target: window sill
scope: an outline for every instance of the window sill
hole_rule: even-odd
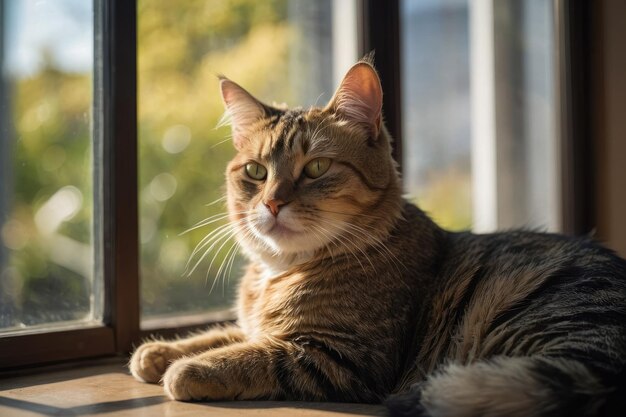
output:
[[[280,402],[234,402],[212,403],[183,403],[169,400],[163,393],[162,387],[155,385],[136,382],[128,373],[124,360],[118,358],[74,367],[46,371],[11,377],[6,376],[0,380],[0,415],[4,417],[24,417],[66,415],[88,416],[105,414],[112,417],[133,416],[158,416],[166,415],[170,417],[194,416],[198,415],[223,417],[248,415],[295,416],[331,416],[335,417],[382,416],[386,413],[382,406],[354,404]]]

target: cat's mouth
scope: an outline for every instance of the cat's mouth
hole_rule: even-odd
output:
[[[261,211],[250,224],[251,230],[256,237],[261,239],[267,246],[277,253],[292,253],[312,250],[317,248],[316,243],[318,242],[310,235],[306,226],[298,219],[297,214],[287,209],[281,211],[278,216],[274,216],[270,213]]]
[[[272,237],[286,237],[295,235],[297,232],[280,223],[280,222],[276,221],[272,227],[264,233]]]

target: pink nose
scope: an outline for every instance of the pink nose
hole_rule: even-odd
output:
[[[280,200],[272,199],[270,200],[269,200],[264,203],[265,205],[275,217],[278,216],[280,210],[280,206],[284,205],[284,202]]]

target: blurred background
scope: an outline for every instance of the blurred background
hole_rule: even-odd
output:
[[[358,2],[354,0],[184,0],[138,0],[138,108],[141,305],[142,321],[226,311],[231,304],[243,263],[230,240],[219,239],[202,260],[204,249],[192,256],[195,246],[223,221],[182,233],[204,219],[224,212],[224,169],[235,151],[228,139],[229,127],[216,128],[223,113],[216,75],[226,74],[262,100],[297,106],[325,105],[347,69],[359,58]],[[445,228],[486,232],[499,228],[526,227],[561,231],[558,146],[556,22],[552,3],[542,0],[475,2],[464,0],[400,0],[401,163],[406,194]],[[102,319],[102,280],[94,271],[94,219],[101,214],[93,204],[94,142],[92,131],[94,94],[94,6],[86,0],[0,0],[0,238],[0,331]],[[185,273],[189,261],[200,264],[190,275]]]

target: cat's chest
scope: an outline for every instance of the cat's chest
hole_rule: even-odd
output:
[[[253,335],[280,333],[295,331],[301,326],[311,326],[313,318],[311,312],[323,309],[328,300],[324,301],[324,297],[320,297],[319,283],[312,282],[311,278],[301,274],[293,274],[289,275],[260,275],[249,283],[243,304],[247,306],[241,313],[243,314],[242,320],[246,325],[248,334]]]

